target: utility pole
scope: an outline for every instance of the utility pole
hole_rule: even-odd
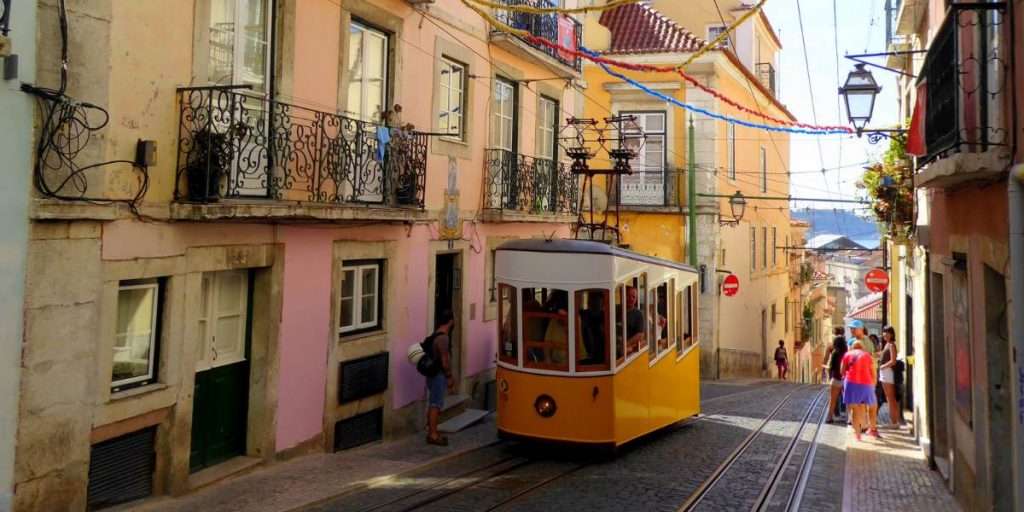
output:
[[[892,325],[888,317],[888,300],[889,296],[888,287],[886,290],[882,292],[882,300],[881,305],[883,326]],[[882,269],[891,277],[891,270],[888,261],[888,241],[887,237],[882,237]]]
[[[695,148],[695,136],[693,119],[690,115],[688,131],[688,145],[687,149],[688,167],[688,199],[687,203],[688,217],[688,246],[689,264],[696,268],[698,263],[697,261],[696,208],[696,179]]]

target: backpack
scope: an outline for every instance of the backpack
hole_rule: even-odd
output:
[[[905,365],[902,360],[897,359],[893,365],[894,383],[897,386],[901,386],[904,382],[904,377]]]
[[[420,344],[423,354],[416,363],[416,369],[422,375],[426,377],[432,377],[438,374],[441,369],[440,359],[435,355],[433,342],[434,338],[442,333],[435,332],[425,338]]]

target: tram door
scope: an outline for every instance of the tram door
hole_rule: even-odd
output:
[[[436,255],[435,266],[435,285],[434,312],[435,316],[446,310],[451,310],[456,321],[451,338],[451,362],[454,375],[461,379],[461,341],[463,328],[461,310],[462,303],[461,296],[462,290],[461,279],[462,263],[461,253],[445,253]],[[433,318],[430,326],[433,328]]]

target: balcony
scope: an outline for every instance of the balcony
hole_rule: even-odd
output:
[[[1003,116],[1007,76],[1007,61],[1003,47],[990,48],[989,42],[1003,35],[1006,14],[995,4],[953,4],[930,45],[917,84],[919,95],[924,94],[924,110],[923,121],[925,149],[918,162],[921,171],[916,179],[917,187],[945,187],[1002,175],[1008,160],[1007,142],[1010,134]]]
[[[575,49],[581,47],[582,25],[571,17],[557,14],[534,14],[519,12],[498,8],[495,12],[495,18],[513,28],[527,31],[531,34],[545,40]],[[526,41],[499,31],[491,33],[491,39],[495,44],[521,56],[528,57],[538,52],[573,71],[577,76],[581,71],[581,58],[549,47],[545,45]],[[541,8],[556,7],[558,6],[549,0],[496,0],[496,3],[509,6],[525,6]]]
[[[547,159],[535,158],[500,149],[487,149],[485,167],[485,199],[484,209],[493,220],[515,220],[564,221],[564,216],[575,215],[578,210],[577,200],[579,179],[564,164]]]
[[[654,169],[647,168],[636,170],[630,175],[624,175],[619,178],[619,197],[621,210],[647,210],[656,211],[666,209],[677,212],[679,204],[678,184],[683,170],[672,168]]]
[[[257,96],[238,86],[222,87],[192,87],[178,89],[180,117],[175,199],[178,204],[204,205],[206,213],[248,207],[251,216],[310,216],[329,219],[390,217],[398,211],[423,210],[427,147],[427,134],[391,129],[332,113],[319,111]],[[355,216],[337,213],[347,207],[358,207],[365,212]],[[257,206],[277,208],[262,212]]]
[[[770,63],[766,62],[763,62],[755,64],[755,72],[760,84],[771,92],[773,96],[777,95],[776,84],[776,75],[774,66]]]

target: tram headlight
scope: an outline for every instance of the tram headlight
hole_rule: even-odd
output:
[[[555,401],[551,396],[544,394],[538,396],[534,403],[535,409],[540,416],[545,417],[550,417],[554,415],[557,409],[557,405]]]

